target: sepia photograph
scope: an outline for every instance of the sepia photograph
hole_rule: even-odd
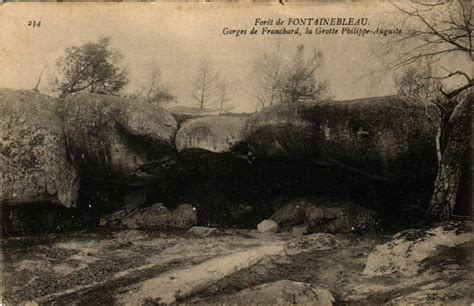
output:
[[[403,1],[329,1],[295,2],[282,0],[258,2],[191,2],[53,3],[13,2],[0,4],[0,198],[1,204],[0,305],[467,305],[474,305],[473,169],[472,108],[474,95],[473,4],[465,0]]]

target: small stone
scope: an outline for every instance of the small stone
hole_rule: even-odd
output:
[[[218,234],[219,232],[219,230],[215,228],[204,227],[200,226],[192,226],[188,231],[189,234],[200,237],[206,237],[212,235]]]
[[[278,230],[278,225],[275,221],[267,219],[261,222],[257,225],[257,228],[260,233],[266,233],[270,232],[271,233],[276,233]]]

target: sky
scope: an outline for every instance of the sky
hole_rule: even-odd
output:
[[[279,40],[283,53],[290,54],[299,43],[305,44],[307,49],[316,48],[323,53],[325,62],[318,75],[329,82],[331,98],[341,100],[395,94],[392,72],[383,75],[370,73],[383,67],[381,58],[373,55],[372,50],[382,43],[383,36],[375,35],[362,37],[355,35],[244,35],[237,37],[223,34],[223,28],[251,30],[256,19],[281,18],[286,21],[290,18],[335,18],[340,17],[367,18],[371,29],[392,27],[397,25],[393,6],[386,2],[376,3],[321,3],[317,4],[287,3],[284,7],[278,4],[212,3],[203,4],[163,3],[65,3],[61,4],[41,3],[10,3],[0,7],[0,87],[32,89],[35,85],[43,66],[48,65],[39,90],[51,94],[50,80],[54,74],[54,62],[64,54],[64,49],[70,46],[79,46],[87,42],[94,41],[101,35],[111,36],[113,48],[120,51],[123,56],[123,63],[128,69],[130,82],[125,90],[131,92],[140,88],[148,83],[152,67],[158,67],[161,71],[161,81],[177,98],[180,105],[193,106],[190,83],[203,58],[210,60],[217,71],[234,83],[230,98],[235,112],[253,112],[256,108],[256,102],[252,95],[252,73],[255,61],[265,52],[273,49]],[[26,26],[29,20],[41,20],[41,26],[34,28]]]

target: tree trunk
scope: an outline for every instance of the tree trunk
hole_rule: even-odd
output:
[[[444,130],[445,140],[444,148],[441,158],[438,163],[438,168],[434,186],[434,190],[426,216],[429,222],[435,222],[447,220],[450,218],[455,205],[460,180],[462,159],[464,153],[470,143],[471,129],[470,115],[473,96],[470,93],[466,98],[455,107]]]

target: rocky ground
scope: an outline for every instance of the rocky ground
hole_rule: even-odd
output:
[[[260,233],[255,230],[226,230],[199,228],[190,231],[100,230],[26,237],[12,237],[2,240],[3,284],[3,303],[16,305],[28,303],[70,305],[98,305],[119,304],[152,305],[158,303],[212,304],[233,303],[244,304],[266,302],[328,305],[339,304],[349,305],[427,303],[466,305],[473,301],[474,267],[472,260],[473,237],[468,223],[451,223],[428,230],[410,230],[395,235],[367,234],[327,234],[321,233],[302,235],[298,232]]]

